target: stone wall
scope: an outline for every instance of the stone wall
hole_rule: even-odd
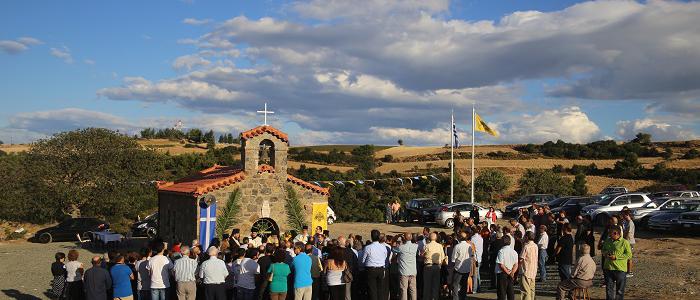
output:
[[[218,207],[223,208],[231,193],[238,187],[241,195],[239,199],[240,213],[239,223],[234,227],[240,229],[243,234],[248,232],[254,222],[261,218],[272,218],[280,228],[281,231],[289,230],[287,223],[287,219],[285,206],[287,194],[286,187],[290,186],[295,190],[300,201],[304,208],[304,212],[307,218],[308,225],[311,226],[312,207],[312,203],[327,202],[327,197],[286,181],[286,175],[282,178],[279,173],[257,173],[253,176],[248,176],[244,181],[210,193],[217,199]]]
[[[262,141],[267,139],[273,142],[274,146],[275,173],[285,178],[287,173],[287,158],[288,144],[269,133],[266,132],[249,139],[241,141],[242,151],[241,158],[245,172],[248,174],[253,174],[257,173],[259,164],[259,146]]]

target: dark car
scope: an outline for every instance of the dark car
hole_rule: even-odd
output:
[[[678,218],[678,223],[679,227],[682,232],[693,232],[697,233],[700,232],[700,205],[694,211],[690,211],[686,212],[680,214]]]
[[[690,212],[695,212],[699,206],[700,202],[694,201],[689,201],[687,202],[682,202],[675,206],[660,207],[662,208],[660,210],[652,212],[648,222],[648,228],[652,230],[670,231],[678,229],[681,225],[679,223],[679,218],[683,213]]]
[[[571,197],[562,205],[551,210],[554,213],[559,213],[559,211],[564,211],[568,219],[573,222],[575,218],[581,214],[581,209],[584,207],[595,203],[597,199],[590,197]]]
[[[406,215],[406,221],[410,222],[417,221],[422,224],[435,221],[435,214],[439,208],[443,204],[438,201],[434,199],[430,198],[420,198],[414,199],[408,201],[405,211]]]
[[[146,236],[150,238],[154,238],[157,236],[158,222],[158,212],[156,212],[139,221],[132,224],[131,228],[132,232],[132,236]]]
[[[109,224],[107,222],[94,218],[71,218],[63,221],[55,226],[39,230],[34,236],[33,240],[43,243],[49,243],[55,241],[74,241],[78,240],[78,234],[82,237],[86,237],[88,236],[87,232],[104,230],[109,228]]]
[[[527,195],[522,197],[515,202],[506,206],[503,214],[507,217],[516,217],[520,208],[529,208],[534,203],[546,203],[555,199],[555,196],[550,194],[533,194]]]
[[[548,202],[547,201],[547,206],[549,206],[551,210],[552,209],[557,208],[565,204],[569,199],[576,198],[575,196],[563,196],[565,197],[560,197],[555,199]]]

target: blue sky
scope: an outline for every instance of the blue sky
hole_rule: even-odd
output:
[[[679,2],[471,1],[196,1],[189,1],[54,2],[20,1],[0,3],[0,100],[4,104],[0,116],[0,141],[29,142],[61,131],[90,126],[107,127],[132,134],[145,127],[169,127],[181,119],[186,126],[236,133],[261,124],[262,118],[254,114],[266,101],[275,112],[273,124],[290,133],[294,144],[343,143],[393,144],[399,137],[411,145],[442,145],[449,140],[449,110],[455,109],[462,139],[469,139],[470,105],[475,100],[479,114],[503,134],[498,139],[477,134],[478,143],[522,143],[561,139],[575,143],[603,139],[628,139],[639,131],[649,132],[660,140],[696,139],[700,130],[696,117],[700,111],[700,23],[700,4]]]

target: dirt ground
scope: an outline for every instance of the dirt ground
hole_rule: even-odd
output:
[[[626,299],[700,299],[700,259],[700,238],[675,235],[671,236],[638,231],[637,244],[634,251],[635,276],[627,280]],[[94,252],[78,248],[75,243],[66,242],[62,243],[38,244],[21,241],[0,242],[0,269],[3,275],[0,281],[0,299],[49,299],[44,293],[48,290],[50,279],[50,265],[53,260],[53,254],[58,251],[66,252],[71,249],[78,249],[80,253],[79,260],[87,266],[90,258],[95,255],[106,255],[102,252]],[[421,227],[410,224],[391,225],[371,223],[337,223],[330,226],[331,235],[335,237],[352,233],[361,235],[367,240],[370,230],[377,228],[386,234],[396,234],[404,232],[419,232]],[[537,299],[553,299],[557,283],[555,266],[549,266],[547,271],[551,274],[548,282],[537,285]],[[592,299],[604,299],[604,290],[599,287],[603,271],[598,269],[595,280],[596,284],[590,291]],[[484,293],[474,295],[469,299],[495,299],[495,291],[488,290]],[[131,245],[136,248],[142,241],[137,240]],[[446,230],[439,227],[432,230]]]

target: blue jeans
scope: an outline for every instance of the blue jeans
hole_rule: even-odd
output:
[[[151,294],[151,300],[166,300],[167,296],[167,289],[163,288],[165,289],[152,289],[150,290]]]
[[[480,278],[480,270],[481,264],[479,263],[477,263],[476,272],[473,273],[475,274],[471,274],[473,283],[473,293],[478,293],[481,285]]]
[[[547,276],[546,269],[546,263],[548,258],[547,251],[546,249],[539,249],[538,256],[538,266],[540,274],[540,282],[544,282],[545,281]]]
[[[620,271],[604,270],[604,274],[606,275],[606,300],[623,300],[624,296],[624,292],[626,281],[626,272]]]
[[[571,279],[571,269],[572,265],[560,264],[559,263],[558,269],[561,282],[562,281],[569,279]]]

